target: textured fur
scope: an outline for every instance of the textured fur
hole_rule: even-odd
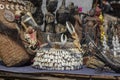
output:
[[[2,23],[1,21],[0,23],[0,34],[6,35],[7,36],[16,42],[21,46],[23,46],[21,38],[20,39],[20,34],[19,34],[17,29],[14,29],[10,28]]]

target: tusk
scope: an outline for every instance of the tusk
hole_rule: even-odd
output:
[[[64,46],[67,41],[67,36],[66,35],[62,34],[61,37],[61,46]],[[65,36],[65,40],[64,37],[64,35]]]
[[[50,39],[50,35],[47,35],[47,41],[50,46],[52,46],[52,43]]]
[[[70,22],[70,26],[68,22],[66,22],[66,26],[68,30],[70,33],[71,34],[72,34],[76,31],[75,30],[72,24]]]

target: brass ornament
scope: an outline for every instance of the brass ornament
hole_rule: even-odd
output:
[[[15,20],[15,16],[13,12],[9,10],[5,10],[4,13],[4,17],[7,21],[12,22]]]

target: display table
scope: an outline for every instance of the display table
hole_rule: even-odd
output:
[[[70,71],[53,71],[41,70],[35,69],[30,66],[18,67],[6,67],[1,64],[0,65],[0,78],[4,78],[7,79],[5,78],[16,79],[33,79],[52,80],[50,79],[58,80],[69,79],[67,80],[71,79],[69,80],[74,79],[82,80],[86,79],[84,80],[101,79],[115,80],[119,80],[120,78],[120,74],[117,74],[111,71],[112,72],[99,72],[93,69],[85,68],[84,66],[84,68],[80,70]]]

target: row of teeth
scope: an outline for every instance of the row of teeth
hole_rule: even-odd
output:
[[[64,53],[69,54],[69,52],[72,52],[80,54],[81,53],[77,48],[73,48],[61,49],[48,48],[42,48],[36,52],[40,53],[44,53],[42,52],[49,53],[47,52],[51,53],[49,52],[56,53]]]
[[[4,9],[11,10],[9,9],[14,10],[23,10],[27,11],[27,8],[21,5],[16,4],[18,5],[10,4],[12,5],[8,4],[3,5],[5,4],[0,4],[0,9]]]
[[[74,50],[76,51],[77,49],[68,49],[70,50],[65,49],[61,50],[63,49],[58,50],[60,49],[56,50],[58,49],[43,49],[39,50],[39,51],[34,59],[35,62],[33,63],[33,67],[41,69],[54,70],[73,70],[80,69],[83,63],[82,55],[74,52]]]
[[[109,2],[112,4],[117,3],[117,4],[120,3],[120,1],[112,0],[114,1]]]
[[[8,0],[8,2],[14,3],[18,3],[24,5],[26,5],[24,1],[22,0]]]

